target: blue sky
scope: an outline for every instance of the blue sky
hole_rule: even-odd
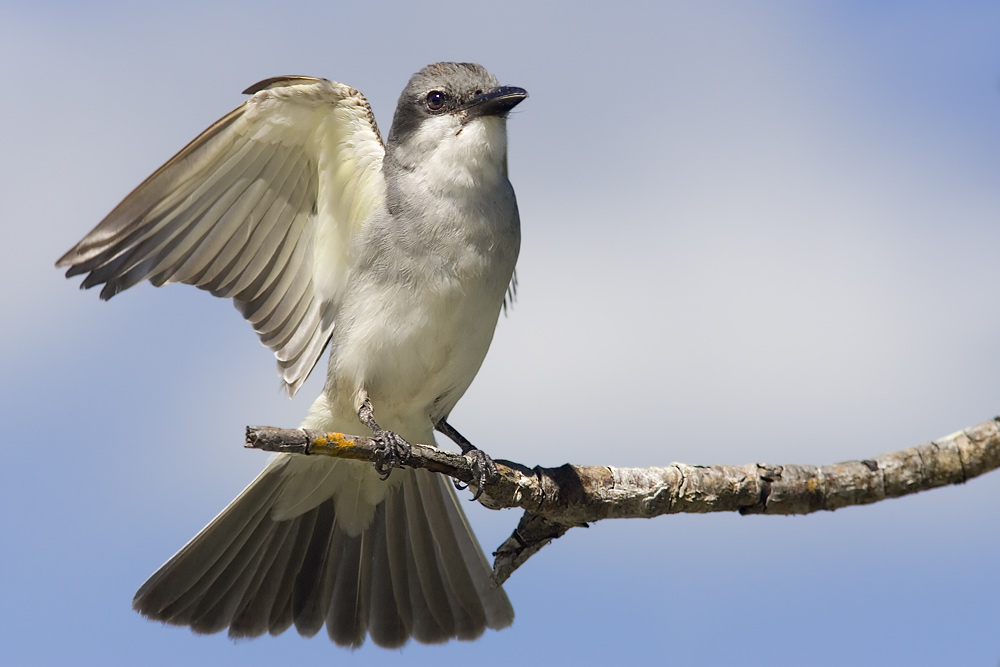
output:
[[[129,609],[134,589],[252,479],[266,457],[240,448],[244,424],[297,425],[322,383],[313,377],[294,401],[283,399],[270,355],[231,306],[190,288],[140,286],[104,304],[51,265],[138,183],[210,123],[243,100],[238,91],[267,76],[304,73],[347,82],[368,95],[384,133],[399,92],[412,72],[435,60],[475,60],[532,95],[510,119],[510,169],[524,224],[518,302],[499,327],[489,357],[451,422],[487,452],[527,464],[830,463],[918,444],[1000,414],[1000,261],[1000,6],[995,3],[735,2],[559,4],[383,3],[180,3],[158,8],[130,3],[9,3],[0,8],[0,55],[7,64],[0,121],[0,217],[4,242],[0,402],[5,430],[0,557],[0,657],[5,664],[405,664],[563,660],[583,664],[648,661],[688,664],[996,664],[1000,657],[1000,476],[868,507],[806,517],[679,516],[603,523],[571,532],[517,571],[506,587],[518,614],[513,627],[471,643],[346,652],[322,639],[285,635],[235,643],[145,621]],[[488,512],[468,503],[468,512],[487,553],[517,524],[515,512]]]

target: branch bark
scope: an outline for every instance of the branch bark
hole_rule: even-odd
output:
[[[733,511],[743,514],[802,514],[876,502],[965,481],[1000,467],[1000,417],[925,444],[864,459],[822,466],[757,464],[696,466],[674,462],[666,467],[626,468],[566,464],[555,468],[529,467],[509,461],[497,460],[498,478],[486,484],[478,502],[491,509],[518,508],[526,510],[517,528],[495,553],[493,580],[498,585],[532,555],[571,528],[606,518],[648,518],[664,514]],[[373,438],[305,430],[258,426],[246,428],[246,447],[266,451],[329,456],[372,462],[376,456]],[[424,468],[472,485],[478,477],[470,458],[426,445],[414,444],[407,467]]]

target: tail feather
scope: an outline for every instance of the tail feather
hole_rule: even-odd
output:
[[[278,571],[275,584],[276,592],[275,600],[269,611],[265,606],[264,611],[268,613],[269,621],[268,632],[273,636],[277,636],[292,627],[295,621],[293,602],[297,579],[313,536],[316,521],[320,512],[316,510],[298,520],[289,522],[294,526],[290,529],[295,534],[294,541],[282,554],[287,554],[287,560],[276,560],[275,567]]]
[[[455,619],[448,597],[451,592],[439,566],[434,537],[427,520],[426,511],[417,484],[403,484],[407,514],[407,534],[409,538],[409,552],[412,556],[413,573],[409,580],[416,590],[412,590],[411,597],[426,604],[426,612],[415,615],[413,633],[418,640],[424,643],[440,643],[455,635]]]
[[[390,507],[395,496],[391,495],[376,511],[376,523],[380,520],[385,521],[385,531],[374,532],[372,543],[371,564],[371,573],[389,573],[388,577],[376,575],[371,577],[371,590],[369,623],[368,632],[377,645],[385,647],[396,647],[404,645],[411,633],[412,619],[408,596],[395,594],[397,586],[406,591],[405,566],[401,568],[396,557],[406,555],[391,553],[389,547],[389,536],[395,528]]]
[[[291,521],[278,525],[272,534],[253,580],[248,587],[247,592],[229,627],[229,636],[234,637],[258,637],[271,629],[271,610],[276,606],[281,576],[286,570],[289,558],[294,548],[295,537],[299,524]],[[288,549],[290,542],[294,546]]]
[[[283,509],[276,521],[274,511],[292,475],[286,474],[287,457],[278,457],[239,497],[149,579],[137,593],[132,606],[151,619],[189,627],[199,633],[218,632],[228,627],[231,637],[250,637],[279,634],[294,625],[300,634],[312,637],[325,625],[329,637],[339,645],[360,646],[368,635],[379,646],[399,647],[412,637],[423,644],[478,637],[487,628],[499,629],[512,623],[514,613],[502,589],[491,589],[489,568],[450,485],[439,476],[425,471],[397,470],[397,483],[385,486],[385,496],[373,509],[358,507],[355,496],[345,507],[338,507],[335,487],[328,498],[291,518]],[[369,522],[360,530],[356,512],[364,512]]]
[[[471,639],[479,636],[486,625],[486,617],[481,600],[458,543],[454,525],[446,508],[446,496],[435,492],[440,480],[429,476],[414,476],[414,481],[420,490],[420,496],[424,503],[423,517],[427,520],[430,531],[434,541],[436,561],[441,564],[440,570],[443,577],[441,588],[445,602],[451,606],[451,613],[454,623],[450,633],[460,639]]]
[[[334,537],[335,513],[332,501],[325,501],[316,508],[305,515],[316,514],[316,519],[306,552],[299,571],[295,576],[292,595],[292,612],[296,629],[303,636],[311,637],[318,633],[324,623],[332,589],[335,569],[330,562],[331,547],[330,543]]]
[[[222,571],[231,564],[243,545],[265,516],[267,508],[280,490],[274,475],[262,476],[249,487],[201,532],[198,537],[187,544],[149,579],[143,585],[136,594],[133,603],[135,608],[150,617],[181,625],[191,625],[194,619],[192,608],[204,599],[206,593]]]
[[[457,497],[450,483],[436,475],[431,477],[447,487],[446,492],[441,499],[445,510],[448,514],[448,520],[440,519],[441,523],[450,525],[462,560],[466,565],[466,572],[470,575],[472,588],[465,588],[465,584],[460,585],[471,606],[473,599],[478,600],[485,616],[485,627],[492,629],[502,629],[513,623],[514,611],[506,595],[496,595],[492,577],[492,569],[475,537]],[[458,569],[449,571],[458,574]],[[449,553],[457,553],[449,549]]]
[[[326,627],[329,638],[340,646],[360,646],[363,642],[367,630],[368,600],[367,580],[371,577],[367,570],[371,567],[366,562],[366,551],[370,552],[370,542],[374,531],[370,530],[357,535],[348,535],[338,528],[334,532],[330,563],[333,564],[333,585],[330,602],[327,608]]]
[[[224,630],[236,614],[255,575],[260,568],[261,562],[276,531],[266,526],[266,509],[261,509],[254,516],[254,522],[243,531],[247,536],[245,541],[236,540],[227,550],[224,558],[219,559],[212,571],[219,573],[190,610],[190,624],[195,633],[210,634]]]

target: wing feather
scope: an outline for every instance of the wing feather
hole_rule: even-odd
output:
[[[233,296],[239,302],[249,302],[259,296],[260,292],[281,276],[280,272],[287,262],[308,222],[308,216],[300,211],[301,206],[290,203],[304,200],[308,194],[308,185],[303,174],[299,174],[299,178],[291,194],[292,198],[289,202],[282,202],[282,207],[275,227],[255,254],[250,262],[242,267],[236,267],[229,273],[231,280],[217,287],[212,287],[212,293],[218,296]],[[252,284],[258,285],[251,289]]]
[[[216,254],[208,254],[204,272],[189,282],[203,289],[218,290],[220,286],[234,282],[245,268],[252,266],[250,272],[257,274],[265,260],[262,256],[255,266],[254,261],[260,253],[262,247],[272,247],[267,244],[269,237],[276,239],[271,243],[278,243],[285,235],[293,217],[293,208],[288,203],[298,177],[293,168],[295,164],[290,160],[273,160],[271,164],[279,163],[280,167],[267,183],[266,197],[261,200],[262,213],[259,218],[247,222],[246,226],[226,240],[225,246]]]
[[[56,263],[68,267],[67,276],[86,274],[81,287],[101,286],[103,300],[146,280],[157,286],[178,282],[194,285],[217,296],[230,298],[277,358],[280,375],[293,395],[314,367],[333,331],[334,317],[351,264],[350,241],[385,196],[380,174],[384,148],[368,103],[356,89],[331,81],[306,77],[280,77],[263,81],[246,90],[252,97],[210,127],[134,190],[92,231]]]
[[[276,193],[271,185],[275,181],[282,164],[274,158],[274,151],[271,152],[272,158],[263,165],[257,178],[246,180],[245,187],[232,204],[219,218],[216,224],[212,226],[200,244],[195,245],[183,262],[179,262],[172,276],[173,281],[199,284],[193,277],[202,275],[220,256],[230,240],[242,240],[244,244],[249,240],[249,231],[256,226],[275,199]]]

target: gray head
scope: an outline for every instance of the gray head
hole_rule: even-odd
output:
[[[387,151],[390,155],[404,147],[425,151],[430,148],[427,143],[460,133],[466,125],[477,119],[486,118],[497,119],[501,128],[509,110],[528,96],[522,88],[498,86],[498,80],[484,68],[477,64],[444,62],[426,66],[412,77],[400,96],[387,142]]]

